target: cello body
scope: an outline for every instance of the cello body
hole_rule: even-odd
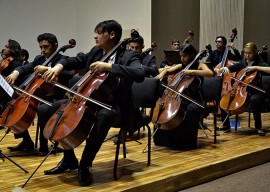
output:
[[[79,96],[73,96],[71,100],[66,105],[61,107],[49,120],[47,123],[43,133],[45,138],[55,141],[59,142],[66,150],[72,149],[78,146],[85,140],[89,133],[91,126],[89,125],[93,125],[95,121],[95,114],[101,107],[91,103],[84,99]],[[95,77],[90,77],[79,87],[78,92],[82,95],[86,97],[90,97],[101,102],[107,102],[111,100],[114,93],[119,83],[119,79],[110,77],[108,73],[105,75],[98,75]]]
[[[26,131],[33,121],[36,115],[37,108],[39,103],[39,101],[24,93],[17,98],[18,99],[13,99],[9,104],[5,110],[2,115],[1,122],[2,125],[10,128],[15,134],[19,134],[25,131]],[[27,92],[31,94],[39,97],[42,98],[46,95],[52,90],[52,86],[51,84],[46,82],[40,77],[36,76],[25,89]]]
[[[185,118],[186,108],[187,103],[176,93],[170,90],[165,90],[162,97],[157,101],[156,106],[154,110],[152,121],[153,123],[157,123],[160,124],[160,129],[169,130],[173,129],[180,125],[184,119]],[[184,76],[180,73],[177,73],[170,82],[169,87],[176,91],[188,96],[193,94],[197,92],[199,85],[200,87],[201,82],[199,78],[195,76]]]
[[[236,79],[241,80],[235,82],[232,89],[221,98],[220,103],[220,107],[227,112],[229,112],[233,115],[240,114],[246,111],[248,107],[249,103],[250,95],[249,96],[250,88],[245,84],[257,85],[261,79],[261,75],[257,71],[251,72],[246,72],[246,69],[243,69],[237,74]]]
[[[30,96],[31,95],[38,97],[42,99],[49,93],[54,89],[52,84],[44,81],[40,76],[33,73],[33,74],[24,81],[19,87],[27,93],[23,93],[17,98],[12,100],[8,105],[2,115],[1,121],[1,125],[10,128],[15,134],[19,134],[27,130],[35,118],[37,109],[40,101]],[[60,51],[65,52],[66,49],[72,48],[76,45],[76,41],[73,39],[71,39],[68,45],[63,46],[57,50],[48,58],[43,62],[42,66],[47,66],[57,55]]]

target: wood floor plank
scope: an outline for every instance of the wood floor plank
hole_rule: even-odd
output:
[[[63,191],[67,192],[72,191],[127,191],[131,192],[136,191],[175,191],[199,184],[240,170],[266,162],[270,160],[270,135],[268,132],[264,138],[257,135],[253,127],[254,121],[251,121],[252,128],[247,128],[247,112],[239,116],[241,127],[235,132],[233,128],[231,133],[224,133],[220,132],[220,136],[217,136],[217,143],[213,144],[213,119],[211,116],[203,121],[212,131],[206,130],[205,131],[199,130],[198,137],[198,149],[186,151],[180,150],[174,150],[164,147],[156,146],[152,143],[152,151],[151,166],[147,167],[147,153],[141,153],[147,142],[147,135],[146,131],[141,131],[140,141],[142,144],[132,141],[127,141],[127,159],[123,158],[121,148],[117,175],[119,179],[116,181],[113,180],[113,168],[115,153],[115,146],[112,139],[104,143],[94,162],[92,170],[94,178],[94,184],[88,187],[80,187],[77,181],[77,171],[71,171],[63,174],[50,176],[42,174],[44,170],[54,167],[62,158],[62,154],[52,154],[48,158],[25,187],[25,191],[51,192],[52,191]],[[0,158],[0,191],[11,191],[17,187],[21,187],[41,162],[44,158],[33,155],[32,153],[23,155],[21,152],[10,152],[6,147],[15,145],[19,143],[20,139],[15,140],[12,133],[9,133],[0,144],[0,150],[9,157],[24,168],[30,172],[25,173],[12,163],[5,158],[3,162]],[[269,113],[262,114],[263,124],[263,128],[268,131],[270,130]],[[74,150],[79,159],[85,144],[83,143]],[[109,131],[108,138],[118,133],[118,129],[113,128]],[[30,135],[35,139],[35,125],[29,128]],[[5,130],[0,130],[0,137],[4,136]]]

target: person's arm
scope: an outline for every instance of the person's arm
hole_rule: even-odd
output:
[[[212,77],[214,76],[214,72],[213,71],[209,69],[207,65],[203,63],[200,63],[198,69],[192,70],[183,70],[182,72],[186,75],[192,75],[204,77]]]
[[[247,68],[247,71],[258,71],[263,72],[269,74],[270,74],[270,67],[262,66],[251,66]]]
[[[157,78],[161,81],[165,76],[170,74],[176,71],[178,71],[182,68],[182,64],[178,64],[176,65],[168,67],[170,66],[168,66],[161,71],[156,77]]]

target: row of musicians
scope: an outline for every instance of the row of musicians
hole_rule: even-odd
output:
[[[28,75],[33,73],[42,74],[45,81],[57,81],[61,84],[69,86],[68,82],[73,78],[75,73],[73,70],[83,69],[88,68],[95,74],[103,72],[111,72],[111,75],[117,76],[121,79],[112,103],[115,110],[111,111],[103,109],[97,112],[96,121],[89,136],[86,140],[86,144],[79,163],[75,155],[74,150],[65,150],[63,159],[57,166],[49,170],[44,170],[45,174],[56,174],[64,172],[69,169],[78,169],[78,180],[81,186],[89,186],[92,182],[92,174],[89,170],[110,128],[124,125],[131,134],[140,128],[141,123],[141,115],[132,98],[131,88],[132,82],[142,82],[145,76],[153,76],[162,80],[166,75],[180,71],[186,75],[194,75],[199,77],[203,81],[204,77],[214,77],[214,70],[206,64],[197,62],[188,70],[181,70],[194,59],[197,53],[196,49],[191,44],[186,44],[179,47],[181,60],[182,63],[158,69],[155,64],[155,59],[152,55],[147,55],[139,61],[138,57],[144,47],[143,43],[143,39],[139,39],[129,44],[131,51],[124,49],[119,49],[110,57],[108,62],[101,62],[100,60],[104,54],[109,52],[113,47],[119,43],[122,33],[122,27],[116,20],[109,20],[98,23],[94,30],[95,34],[94,38],[96,45],[86,54],[81,53],[74,57],[69,57],[59,54],[52,60],[49,67],[40,65],[57,50],[58,44],[56,36],[52,34],[47,33],[39,35],[37,39],[42,55],[35,57],[34,61],[23,66],[15,65],[14,62],[19,62],[16,54],[19,44],[9,41],[5,47],[3,52],[5,56],[13,55],[14,59],[9,65],[7,73],[1,72],[5,77],[8,83],[18,85]],[[159,130],[155,135],[154,141],[156,145],[161,145],[179,149],[183,148],[190,149],[197,147],[197,132],[202,111],[202,109],[193,103],[188,103],[186,111],[186,117],[179,127],[169,131]],[[47,121],[62,104],[68,102],[64,97],[65,92],[54,87],[54,94],[48,96],[47,100],[53,102],[53,106],[51,107],[45,104],[40,104],[37,111],[38,119],[38,124],[41,130],[39,138],[40,142],[39,155],[46,155],[48,152],[48,142],[44,137],[42,133]],[[253,67],[249,67],[249,71],[256,70],[270,73],[270,68],[264,67],[264,63],[259,61],[257,53],[257,46],[253,43],[248,43],[244,49],[245,59],[231,67],[219,69],[219,72],[224,73],[239,71],[247,66],[248,63],[254,61]],[[18,145],[14,147],[7,147],[12,151],[17,151],[34,150],[34,144],[27,130],[15,138],[23,137],[23,141]],[[260,118],[255,119],[255,128],[261,130],[260,111],[253,110],[255,116]],[[203,101],[201,88],[199,87],[197,92],[190,97],[200,102]],[[5,105],[10,98],[1,90],[1,105]],[[255,101],[263,104],[261,99]],[[8,98],[2,103],[4,97]],[[217,44],[220,43],[217,38]]]

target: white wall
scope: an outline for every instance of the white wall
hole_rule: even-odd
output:
[[[93,45],[94,47],[94,29],[97,23],[104,20],[111,19],[115,19],[121,24],[123,29],[128,31],[133,28],[138,29],[140,34],[145,38],[146,47],[150,47],[151,43],[151,0],[138,0],[134,1],[130,0],[58,0],[0,0],[0,48],[3,48],[8,39],[13,39],[18,41],[21,45],[21,47],[27,49],[30,54],[30,62],[37,55],[41,53],[36,39],[39,34],[47,32],[53,33],[57,36],[60,46],[67,44],[69,39],[74,38],[77,42],[76,47],[66,51],[65,55],[73,56],[80,52],[88,52]]]

